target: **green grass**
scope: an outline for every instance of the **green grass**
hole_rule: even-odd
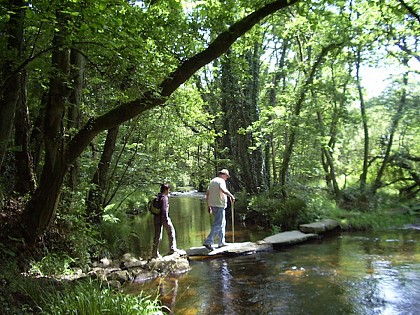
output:
[[[58,315],[63,314],[86,315],[99,315],[103,314],[116,315],[124,314],[127,315],[157,315],[164,314],[162,306],[157,298],[153,299],[149,296],[137,295],[129,295],[110,288],[103,288],[99,287],[98,283],[91,281],[84,281],[71,288],[69,287],[59,292],[53,292],[49,293],[43,297],[42,306],[39,307],[42,309],[42,314],[50,314]]]

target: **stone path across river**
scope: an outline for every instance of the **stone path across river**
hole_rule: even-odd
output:
[[[212,252],[203,246],[190,248],[186,250],[188,257],[193,260],[218,257],[223,256],[230,256],[248,254],[264,251],[269,251],[273,249],[273,247],[280,246],[290,245],[304,242],[308,240],[318,238],[319,233],[324,233],[335,229],[339,227],[339,223],[333,220],[326,220],[308,224],[304,224],[299,227],[300,230],[289,231],[276,234],[265,238],[261,241],[257,242],[229,243],[225,246],[218,248],[214,246]]]
[[[128,281],[139,282],[145,282],[160,277],[164,277],[170,274],[177,274],[187,272],[190,268],[189,260],[200,260],[218,257],[244,255],[254,254],[258,252],[267,251],[271,251],[277,246],[286,246],[301,243],[311,239],[318,238],[319,234],[327,232],[339,227],[338,222],[331,220],[325,220],[323,221],[301,225],[298,230],[280,233],[267,237],[261,241],[255,242],[230,243],[220,248],[214,247],[211,252],[203,246],[191,248],[185,251],[179,250],[173,254],[165,256],[160,258],[145,260],[141,258],[137,258],[128,253],[124,255],[119,259],[113,260],[104,258],[100,262],[94,263],[91,269],[87,274],[81,273],[76,277],[81,278],[88,276],[100,279],[107,282],[111,286],[119,288],[124,283]]]

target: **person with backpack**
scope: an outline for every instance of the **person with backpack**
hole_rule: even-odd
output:
[[[230,177],[228,169],[223,169],[218,172],[218,176],[212,179],[207,189],[206,193],[206,197],[208,208],[209,213],[214,215],[214,220],[209,234],[203,244],[209,251],[213,251],[212,245],[216,236],[218,236],[218,246],[221,247],[225,246],[225,226],[226,228],[225,210],[227,207],[227,197],[229,197],[232,204],[235,200],[234,196],[228,191],[226,184],[226,180]]]
[[[175,230],[171,220],[169,217],[169,196],[170,186],[166,183],[161,185],[160,192],[156,198],[155,207],[161,210],[159,214],[153,214],[154,228],[154,238],[153,243],[152,258],[160,258],[159,249],[158,251],[159,245],[162,239],[162,227],[165,227],[168,236],[170,249],[168,255],[170,255],[177,252]]]

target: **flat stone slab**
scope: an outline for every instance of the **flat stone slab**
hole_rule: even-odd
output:
[[[257,243],[249,242],[245,242],[241,243],[227,243],[227,245],[219,248],[213,244],[213,249],[214,250],[210,251],[203,246],[197,247],[193,247],[186,250],[188,257],[201,257],[205,258],[206,257],[211,258],[209,257],[228,256],[235,255],[252,254],[257,252],[268,251],[272,251],[272,245],[262,242]]]
[[[299,230],[304,233],[321,233],[333,230],[338,227],[339,227],[339,223],[337,221],[329,219],[325,220],[307,224],[302,224],[299,226]]]
[[[319,235],[310,233],[310,234],[303,233],[297,230],[292,230],[294,231],[289,231],[276,234],[265,238],[263,241],[270,244],[277,245],[286,245],[298,243],[306,241],[310,239],[314,239],[318,237],[318,236]]]

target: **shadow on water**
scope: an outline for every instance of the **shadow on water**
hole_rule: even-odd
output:
[[[236,257],[191,262],[192,271],[179,276],[170,276],[145,283],[131,283],[126,288],[127,292],[135,293],[144,291],[152,295],[159,294],[163,304],[168,306],[174,314],[349,314],[420,314],[420,231],[415,229],[401,229],[375,232],[344,232],[338,235],[276,251]],[[199,246],[209,231],[211,222],[202,198],[191,198],[177,197],[170,200],[172,217],[177,233],[178,244],[180,248]],[[235,241],[255,241],[266,236],[263,231],[254,232],[238,225],[235,229]],[[139,249],[147,252],[150,245],[145,241]],[[147,227],[134,222],[134,228],[141,229]]]

